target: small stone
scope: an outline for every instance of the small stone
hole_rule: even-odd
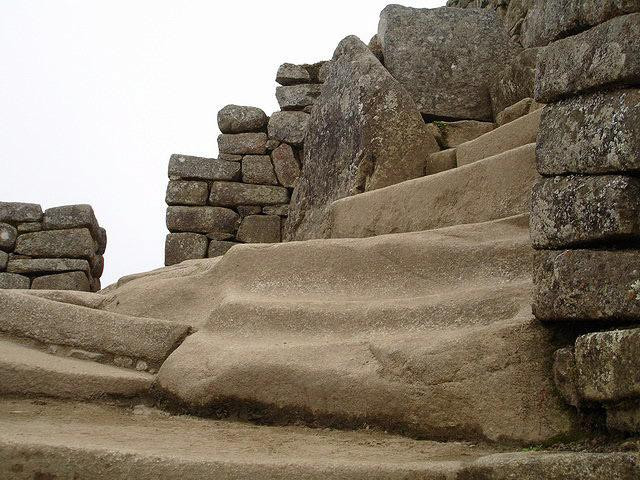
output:
[[[267,149],[270,151],[272,151],[278,147],[281,143],[279,140],[274,139],[270,138],[267,142]]]
[[[268,128],[269,136],[280,141],[299,146],[304,142],[309,122],[310,115],[304,112],[292,112],[286,111],[284,112],[275,112],[271,117],[269,121]]]
[[[640,239],[640,180],[634,177],[618,175],[588,176],[571,176],[542,178],[537,181],[532,190],[530,229],[531,238],[534,248],[561,248],[574,246]]]
[[[427,125],[428,130],[433,134],[441,148],[445,149],[454,148],[461,144],[475,139],[486,133],[492,131],[495,127],[494,123],[469,120],[452,122],[435,122]]]
[[[169,205],[206,205],[208,197],[208,184],[203,181],[195,181],[173,180],[168,183],[166,195],[166,203]]]
[[[94,352],[90,352],[85,350],[79,349],[71,349],[67,354],[69,357],[87,361],[99,362],[98,363],[102,362],[106,359],[106,355],[100,353]]]
[[[276,88],[276,98],[281,109],[284,110],[301,110],[305,107],[315,103],[321,92],[321,86],[318,84],[300,84],[302,85],[280,86]]]
[[[283,143],[271,153],[271,157],[278,181],[283,187],[292,188],[300,175],[300,166],[291,146],[285,143]]]
[[[165,266],[173,265],[186,260],[205,258],[209,241],[205,235],[193,233],[173,233],[166,236],[165,247]]]
[[[47,353],[54,355],[57,354],[60,349],[61,348],[57,345],[51,344],[53,345],[48,345],[47,349]]]
[[[237,207],[237,210],[240,216],[243,217],[251,215],[256,215],[261,213],[262,209],[259,205],[243,205]]]
[[[237,239],[245,243],[276,243],[281,241],[280,217],[273,215],[253,215],[244,218],[238,230]]]
[[[285,217],[288,215],[289,207],[289,203],[284,205],[280,205],[268,206],[263,207],[262,212],[266,215],[275,215]]]
[[[160,417],[166,417],[170,415],[169,413],[164,411],[141,404],[134,406],[133,410],[133,414],[139,416],[151,417],[155,416]],[[149,370],[149,373],[155,373],[155,371]]]
[[[267,116],[264,111],[256,107],[235,105],[231,104],[224,107],[218,112],[217,119],[219,129],[224,134],[231,134],[262,131],[266,128],[267,120]]]
[[[9,258],[9,254],[5,252],[0,250],[0,272],[1,272],[5,271],[8,265]]]
[[[166,223],[170,232],[191,232],[200,233],[223,232],[233,232],[237,229],[239,222],[239,218],[238,214],[228,208],[214,207],[199,207],[177,206],[169,206],[167,210]]]
[[[18,236],[15,248],[15,253],[33,257],[52,258],[84,258],[89,259],[95,254],[95,248],[94,241],[88,229],[84,228],[79,229],[57,230],[52,230],[29,233]]]
[[[21,223],[17,225],[18,234],[40,231],[42,230],[42,224],[39,222],[27,222],[25,223]]]
[[[170,159],[168,171],[169,176],[175,176],[184,179],[215,180],[235,180],[239,178],[240,172],[240,166],[235,162],[231,162],[222,160],[175,154],[172,154]]]
[[[209,200],[212,205],[228,206],[249,205],[269,205],[280,204],[289,202],[289,194],[286,188],[277,186],[254,185],[230,182],[213,182]]]
[[[146,371],[148,368],[148,363],[142,360],[138,360],[136,364],[135,369],[138,371]]]
[[[211,240],[215,240],[219,241],[230,240],[234,238],[235,238],[235,232],[232,233],[228,232],[211,232],[206,234],[207,238]]]
[[[261,155],[266,153],[267,147],[266,148],[267,136],[265,133],[242,133],[238,134],[223,134],[218,136],[218,147],[220,153],[235,154],[239,154],[243,155],[250,154],[256,154]]]
[[[57,230],[70,229],[87,228],[95,239],[98,235],[98,230],[99,226],[92,207],[86,204],[72,205],[50,208],[45,211],[43,217],[42,226],[44,230]]]
[[[209,245],[207,255],[208,258],[212,258],[217,257],[223,255],[233,246],[238,244],[238,242],[224,241],[218,241],[212,240]]]
[[[0,250],[10,251],[14,248],[18,234],[17,229],[11,225],[4,223],[0,223]]]
[[[425,175],[431,175],[452,169],[457,167],[456,150],[457,149],[453,148],[433,153],[430,155],[425,168]]]
[[[84,272],[76,271],[72,272],[68,272],[37,277],[32,280],[31,285],[31,289],[54,290],[91,291],[91,286],[89,280]]]
[[[88,261],[84,259],[50,258],[20,259],[16,258],[10,259],[6,270],[12,273],[26,274],[42,272],[57,272],[80,271],[88,274],[90,270],[90,265]]]
[[[582,33],[555,42],[542,50],[538,57],[536,77],[535,100],[544,103],[548,103],[586,91],[614,84],[637,84],[640,80],[640,13],[636,13],[615,18]]]
[[[242,159],[242,155],[231,154],[223,153],[219,153],[218,158],[220,160],[229,161],[240,162]]]
[[[115,356],[113,360],[113,363],[117,366],[123,368],[132,368],[134,364],[134,362],[132,358],[125,356]]]
[[[0,222],[7,223],[15,226],[20,223],[29,222],[40,222],[42,218],[43,213],[40,205],[28,203],[12,202],[0,202]]]
[[[304,66],[288,63],[283,63],[278,69],[276,76],[276,82],[284,86],[309,83],[311,82],[311,76]]]
[[[278,185],[278,181],[269,155],[246,155],[242,161],[242,179],[243,183],[270,185]]]
[[[99,255],[104,255],[107,245],[107,234],[106,229],[105,229],[101,227],[98,229],[97,248],[96,253]]]
[[[506,108],[502,111],[497,114],[496,118],[496,122],[498,126],[502,126],[515,120],[526,115],[532,111],[531,109],[533,102],[534,102],[532,98],[526,98]]]

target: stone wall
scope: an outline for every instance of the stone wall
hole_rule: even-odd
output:
[[[276,243],[281,241],[284,221],[288,214],[291,193],[300,174],[302,151],[311,109],[319,95],[324,73],[324,62],[311,65],[282,64],[277,71],[276,80],[280,85],[275,92],[281,110],[268,117],[260,108],[246,106],[228,105],[218,112],[218,125],[221,132],[218,138],[218,159],[172,154],[169,164],[169,181],[166,198],[168,233],[165,246],[165,265],[172,265],[186,260],[220,256],[237,243]]]
[[[100,227],[91,206],[87,205],[72,205],[50,208],[43,212],[40,205],[27,203],[0,202],[0,288],[37,289],[95,291],[101,290],[100,279],[104,266],[104,253],[106,248],[107,238],[105,229]]]

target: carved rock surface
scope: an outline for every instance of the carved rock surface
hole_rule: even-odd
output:
[[[465,119],[489,120],[493,117],[488,89],[519,49],[510,40],[499,17],[495,12],[486,10],[466,10],[454,8],[418,9],[389,4],[381,13],[378,34],[382,47],[385,66],[397,80],[404,85],[424,115]]]
[[[310,119],[305,145],[302,174],[294,194],[286,228],[286,239],[320,238],[327,236],[327,208],[332,201],[351,195],[383,187],[423,175],[425,165],[429,154],[439,150],[437,143],[426,127],[413,101],[402,86],[393,78],[363,42],[352,36],[344,39],[336,49],[328,77]]]

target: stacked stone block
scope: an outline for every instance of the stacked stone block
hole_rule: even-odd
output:
[[[170,265],[191,259],[211,258],[222,255],[233,246],[240,243],[276,243],[282,241],[282,229],[288,213],[291,194],[300,174],[302,151],[311,110],[319,94],[322,80],[326,74],[325,62],[310,65],[297,65],[286,63],[279,67],[276,77],[277,83],[276,96],[282,110],[269,117],[258,107],[227,105],[218,112],[217,121],[221,133],[218,138],[218,159],[172,154],[169,164],[169,182],[166,196],[168,233],[165,246],[165,264]]]
[[[581,25],[597,24],[575,36],[565,14],[554,16],[534,2],[528,20],[541,28],[537,44],[548,38],[562,38],[548,45],[538,56],[535,90],[535,100],[545,103],[537,146],[537,168],[542,177],[533,188],[531,210],[531,239],[537,251],[534,269],[534,313],[541,321],[581,323],[595,332],[579,336],[573,346],[556,352],[554,371],[556,383],[568,403],[581,409],[595,403],[605,407],[610,430],[640,432],[640,328],[632,328],[640,322],[640,185],[638,177],[640,170],[640,13],[621,14],[611,2],[592,11],[581,10],[570,14],[583,19]],[[639,2],[634,3],[634,11],[640,11]],[[545,18],[530,17],[534,11]]]
[[[107,239],[105,228],[101,228],[90,205],[72,205],[50,208],[43,212],[40,205],[27,203],[0,202],[0,289],[36,289],[97,291],[101,289],[100,280],[104,266],[104,255]]]

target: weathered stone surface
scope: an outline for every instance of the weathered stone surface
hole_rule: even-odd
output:
[[[237,210],[241,217],[260,214],[262,211],[262,207],[258,205],[242,205],[237,207]]]
[[[239,217],[237,213],[230,209],[217,207],[205,207],[171,206],[167,208],[166,221],[167,227],[171,233],[180,232],[192,232],[199,233],[222,232],[232,232],[236,230],[239,224]]]
[[[277,186],[253,185],[230,182],[214,182],[211,187],[210,202],[213,205],[227,206],[248,205],[268,205],[288,203],[289,199],[289,195],[286,188]]]
[[[288,204],[283,204],[285,205],[280,205],[266,206],[262,208],[262,213],[269,215],[288,216],[289,206]]]
[[[589,334],[578,337],[575,346],[575,356],[581,395],[587,400],[603,402],[611,402],[636,397],[640,398],[640,377],[637,373],[640,369],[640,329],[631,329],[627,330],[617,330]]]
[[[299,84],[301,85],[282,86],[276,87],[276,98],[281,109],[284,110],[302,110],[303,108],[314,104],[319,96],[321,91],[321,86],[317,84]]]
[[[220,160],[231,161],[238,162],[242,160],[242,155],[233,154],[219,153],[218,158]]]
[[[494,82],[489,85],[492,107],[494,116],[508,107],[526,98],[532,98],[534,95],[536,71],[536,63],[540,49],[538,48],[531,48],[523,51],[511,60],[511,61],[497,76]]]
[[[99,255],[104,255],[107,245],[107,234],[106,229],[105,229],[101,227],[98,230],[98,238],[96,239],[97,247],[96,253]]]
[[[278,181],[269,155],[246,155],[242,161],[242,180],[244,183],[268,185],[278,185]]]
[[[203,181],[194,181],[172,180],[168,184],[166,194],[166,203],[169,205],[206,205],[209,192],[207,183]]]
[[[52,290],[63,290],[90,291],[91,287],[88,279],[85,273],[76,271],[42,276],[34,278],[31,284],[31,289]]]
[[[617,175],[589,176],[572,176],[542,178],[537,181],[532,190],[530,231],[532,242],[535,248],[559,248],[589,244],[597,244],[614,241],[622,241],[640,238],[640,180],[633,177]]]
[[[300,175],[300,167],[291,146],[285,143],[283,143],[271,153],[273,164],[277,178],[280,184],[291,189],[293,187],[295,182]]]
[[[267,149],[266,150],[267,135],[264,133],[242,133],[238,134],[223,134],[218,136],[218,147],[220,153],[233,154],[239,154],[243,155],[248,154],[265,154]],[[225,179],[219,179],[222,180],[230,180],[230,178]]]
[[[186,179],[217,180],[234,180],[239,178],[240,172],[240,167],[238,163],[215,159],[176,154],[172,154],[170,158],[168,173],[169,177],[178,177]],[[263,134],[247,134],[250,135],[265,135]]]
[[[10,202],[0,202],[0,222],[7,223],[14,225],[25,222],[39,222],[42,218],[43,213],[40,205],[30,203]]]
[[[207,250],[209,242],[208,238],[204,235],[193,233],[171,233],[166,236],[165,247],[165,265],[167,266],[179,263],[186,260],[206,258]]]
[[[103,255],[95,255],[89,259],[90,269],[90,276],[94,278],[98,278],[102,276],[104,269],[104,259]]]
[[[18,233],[16,228],[9,224],[4,223],[0,223],[0,250],[11,251],[15,244],[17,237]]]
[[[580,34],[555,42],[542,50],[538,58],[536,77],[535,99],[543,103],[547,103],[585,91],[614,84],[631,84],[640,82],[640,14],[631,14],[612,19]]]
[[[33,257],[56,258],[89,258],[95,254],[95,245],[92,237],[88,229],[84,228],[78,229],[52,230],[22,234],[17,239],[14,252],[17,254],[26,255]]]
[[[327,79],[332,65],[332,61],[330,60],[331,61],[322,62],[322,64],[319,68],[318,71],[318,80],[321,84],[322,83],[326,82]]]
[[[225,106],[218,112],[217,117],[218,127],[223,134],[231,134],[262,131],[266,128],[268,118],[264,111],[260,108],[248,106],[242,106],[230,104]]]
[[[311,83],[311,77],[305,66],[288,63],[284,63],[279,66],[276,76],[276,82],[284,86],[300,84]]]
[[[244,218],[238,230],[237,237],[238,240],[245,243],[276,243],[281,241],[280,217],[273,215],[253,215]]]
[[[429,154],[439,150],[436,141],[428,131],[413,101],[401,85],[389,73],[363,43],[356,37],[347,37],[339,45],[334,54],[329,77],[323,86],[323,92],[311,116],[305,146],[302,172],[293,195],[292,206],[285,229],[287,239],[317,238],[327,236],[328,205],[337,199],[365,191],[380,188],[423,175],[425,164]]]
[[[33,232],[42,230],[42,224],[39,222],[24,222],[26,223],[21,223],[17,225],[17,229],[19,234]]]
[[[440,121],[429,124],[426,126],[436,139],[441,148],[445,149],[454,148],[461,144],[475,139],[482,135],[491,131],[496,127],[492,122],[483,122],[472,120],[463,120],[454,122],[446,122]]]
[[[536,251],[534,262],[534,282],[533,311],[536,317],[544,321],[564,320],[601,321],[640,320],[640,301],[635,299],[640,291],[632,286],[640,277],[640,250],[581,250],[546,251]]]
[[[94,238],[98,238],[98,232],[99,226],[92,207],[86,204],[80,204],[78,205],[69,205],[51,208],[47,209],[44,213],[42,224],[43,230],[56,230],[80,228],[87,228],[91,233]]]
[[[284,112],[276,112],[270,117],[268,127],[269,137],[294,145],[301,145],[304,141],[308,127],[310,116],[308,113],[302,112],[282,111]]]
[[[577,407],[580,403],[581,399],[577,386],[577,372],[573,348],[563,348],[558,350],[554,354],[554,361],[553,368],[554,382],[560,394],[567,404]]]
[[[518,47],[510,42],[508,35],[495,12],[482,10],[465,10],[453,8],[418,9],[389,4],[381,13],[378,35],[382,45],[385,67],[405,86],[423,114],[432,116],[467,119],[488,120],[493,118],[488,88],[496,79],[497,75],[509,64],[512,56],[518,52]]]
[[[375,35],[373,35],[368,44],[368,47],[371,51],[382,64],[384,64],[384,57],[382,45],[380,41],[379,37],[376,33]]]
[[[0,250],[0,272],[2,272],[6,270],[8,264],[9,256],[6,252]]]
[[[238,244],[238,242],[226,241],[222,241],[212,240],[209,244],[207,254],[207,258],[212,258],[217,257],[223,255],[233,246]]]
[[[58,272],[77,271],[89,273],[90,269],[89,261],[81,259],[47,258],[39,258],[35,259],[11,259],[7,266],[7,272],[23,274],[41,272]]]
[[[522,42],[525,47],[534,46],[545,46],[554,41],[603,22],[617,16],[640,11],[640,1],[636,0],[566,0],[562,1],[548,0],[533,1],[522,26]]]
[[[636,400],[636,401],[625,402],[615,405],[607,405],[606,409],[607,413],[607,419],[606,423],[609,431],[620,432],[633,433],[637,434],[640,433],[640,401]]]
[[[327,62],[325,61],[321,61],[311,64],[306,64],[302,65],[309,73],[311,79],[311,83],[323,83],[322,74],[322,70]]]
[[[538,171],[544,175],[557,175],[569,173],[594,174],[640,171],[640,89],[623,89],[578,96],[549,105],[544,109],[538,141],[537,149]]]
[[[425,169],[425,175],[431,175],[455,168],[457,167],[456,153],[456,149],[452,148],[431,154],[427,162]]]
[[[531,98],[526,98],[506,108],[500,112],[496,116],[496,122],[498,126],[502,126],[526,115],[532,111],[532,105],[534,104],[534,100]]]
[[[17,274],[4,272],[0,272],[0,289],[30,289],[30,281],[29,277]]]

